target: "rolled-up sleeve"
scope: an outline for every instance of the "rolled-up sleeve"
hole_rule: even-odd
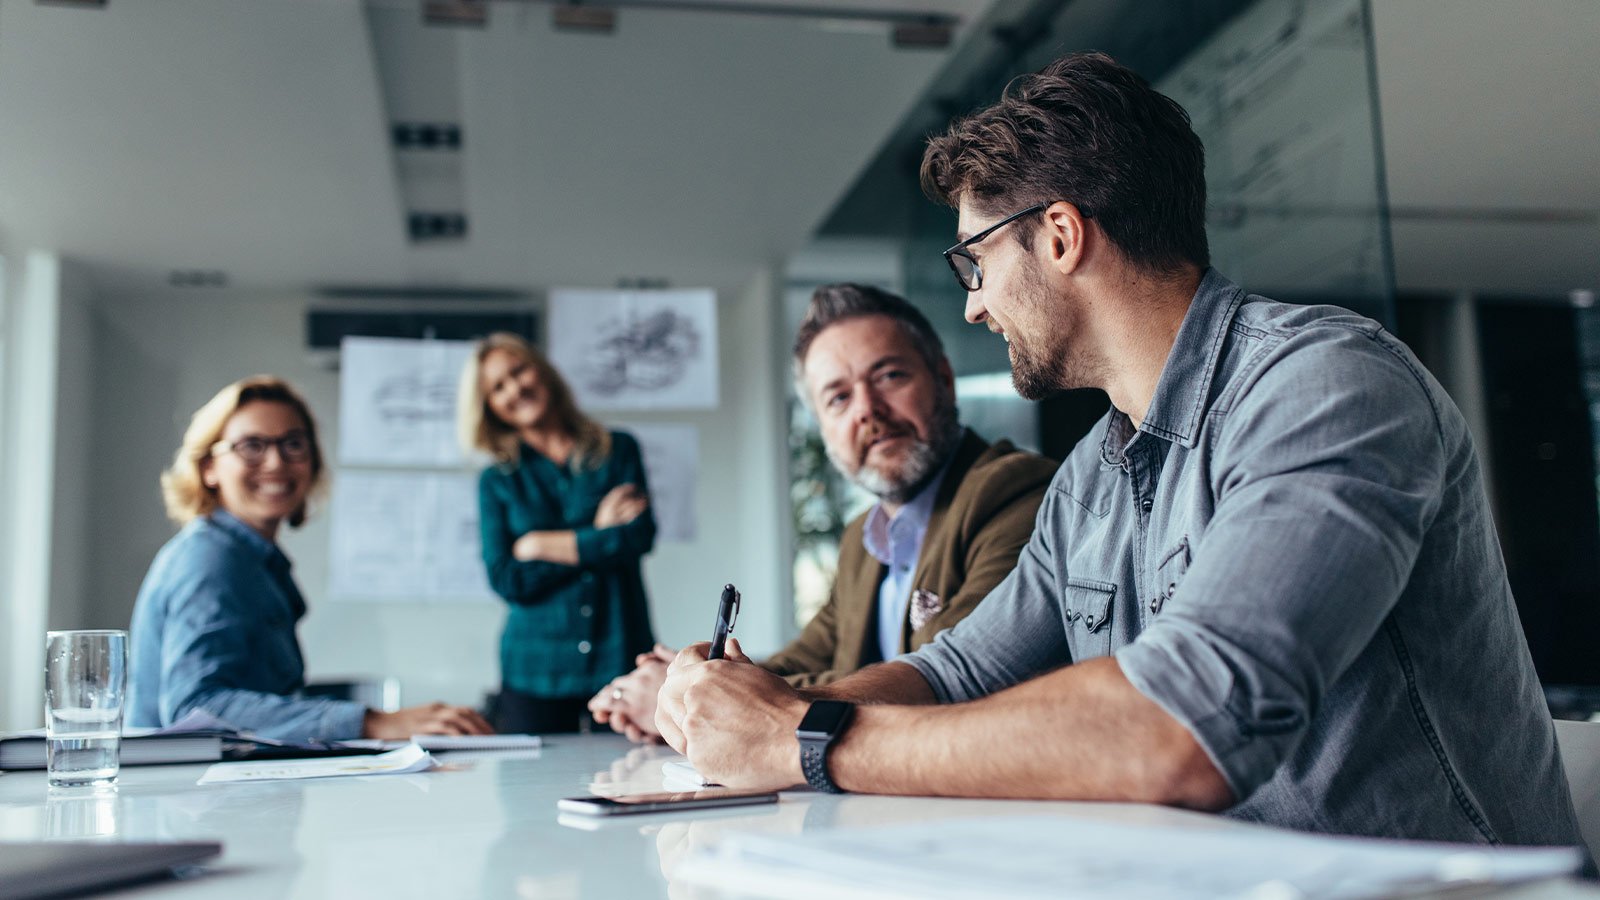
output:
[[[1058,597],[1053,559],[1059,526],[1060,494],[1052,487],[1038,510],[1035,531],[1019,555],[1016,568],[964,619],[915,652],[896,659],[914,666],[927,680],[940,702],[964,702],[1002,690],[1070,661],[1071,655],[1063,628]]]
[[[1115,654],[1129,682],[1191,730],[1241,800],[1265,783],[1303,738],[1325,692],[1367,646],[1397,602],[1417,557],[1424,532],[1437,514],[1444,463],[1438,416],[1415,416],[1417,407],[1430,408],[1419,372],[1371,335],[1354,331],[1337,341],[1296,352],[1292,338],[1270,357],[1238,405],[1217,422],[1212,482],[1216,507],[1187,572],[1162,612],[1137,639]]]

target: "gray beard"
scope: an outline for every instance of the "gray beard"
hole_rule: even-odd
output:
[[[852,474],[830,448],[828,454],[835,467],[853,483],[882,500],[896,504],[904,504],[917,496],[931,481],[959,444],[963,433],[959,420],[958,410],[953,401],[943,405],[936,411],[930,430],[933,436],[927,441],[917,440],[913,442],[908,458],[897,476],[893,478],[866,465],[862,466]]]

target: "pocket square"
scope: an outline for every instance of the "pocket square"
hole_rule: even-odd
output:
[[[912,631],[920,630],[944,608],[944,602],[938,595],[923,589],[915,589],[912,594],[909,612],[909,621]]]

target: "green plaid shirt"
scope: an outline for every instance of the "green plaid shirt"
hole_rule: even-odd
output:
[[[503,687],[539,697],[588,697],[631,667],[635,656],[654,644],[639,559],[653,547],[657,527],[651,510],[622,526],[598,529],[592,524],[600,500],[615,486],[631,483],[649,492],[638,443],[626,432],[613,432],[611,455],[597,466],[577,469],[557,464],[525,445],[516,464],[491,466],[480,476],[480,521],[484,559],[492,588],[511,605],[500,645]],[[570,529],[576,532],[579,562],[574,566],[542,561],[519,561],[512,556],[512,543],[529,531]]]

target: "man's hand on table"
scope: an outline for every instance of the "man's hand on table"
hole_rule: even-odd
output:
[[[706,779],[730,787],[771,790],[785,788],[804,782],[795,732],[810,703],[781,678],[753,664],[743,653],[736,639],[729,640],[725,659],[706,660],[709,643],[694,644],[680,652],[667,671],[667,679],[657,699],[656,726],[667,743],[685,756]]]

